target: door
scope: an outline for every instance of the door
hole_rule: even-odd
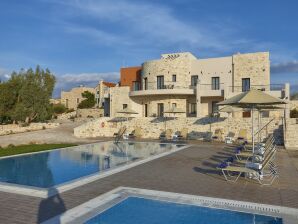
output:
[[[163,117],[164,111],[164,104],[162,103],[158,103],[158,117]]]

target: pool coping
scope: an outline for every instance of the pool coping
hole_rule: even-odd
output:
[[[275,217],[279,217],[283,219],[283,224],[294,224],[298,223],[298,209],[294,208],[272,205],[262,204],[250,202],[210,197],[177,193],[145,189],[125,187],[118,187],[110,191],[86,202],[44,222],[41,224],[60,224],[67,223],[72,224],[79,223],[83,223],[101,213],[121,202],[129,197],[137,197],[168,202],[190,205],[197,206],[241,212],[242,212]]]
[[[106,177],[123,171],[151,161],[171,154],[182,150],[191,147],[191,144],[181,144],[173,142],[155,142],[153,143],[184,145],[176,149],[160,153],[156,155],[150,156],[147,158],[136,161],[132,161],[122,166],[112,168],[105,171],[99,172],[85,176],[66,182],[65,183],[48,188],[42,188],[30,186],[8,183],[4,182],[0,182],[0,191],[10,193],[23,195],[36,197],[43,198],[48,198],[53,196],[84,185]],[[2,157],[1,156],[0,161],[2,159],[21,156],[47,152],[73,148],[78,148],[84,146],[96,144],[96,143],[86,144],[77,146],[62,148],[37,152],[28,153]],[[102,141],[97,143],[101,143],[113,142],[114,141]],[[119,141],[122,142],[135,142],[133,141]],[[148,143],[147,141],[142,143]],[[141,144],[142,142],[137,141]]]

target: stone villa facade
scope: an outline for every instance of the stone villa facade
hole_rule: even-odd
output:
[[[136,117],[157,117],[164,116],[164,112],[168,111],[175,107],[185,111],[174,116],[178,117],[205,117],[211,115],[218,110],[216,103],[239,93],[253,88],[260,89],[274,96],[281,98],[285,98],[289,97],[289,89],[284,86],[273,86],[270,82],[270,67],[269,52],[264,52],[241,54],[237,54],[226,57],[202,59],[197,59],[192,53],[187,52],[183,53],[163,54],[160,59],[144,62],[141,67],[140,77],[131,75],[136,79],[129,79],[134,85],[121,85],[110,89],[110,111],[111,117],[117,116],[117,112],[125,107],[129,107],[137,112]],[[121,80],[123,80],[128,73],[121,72]]]

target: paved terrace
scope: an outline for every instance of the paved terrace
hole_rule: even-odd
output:
[[[231,154],[232,149],[222,144],[210,143],[196,143],[196,145],[165,157],[160,158],[150,162],[88,184],[47,199],[19,195],[0,192],[0,223],[34,223],[46,220],[54,216],[83,203],[117,187],[122,186],[157,190],[190,194],[215,197],[285,206],[298,208],[298,151],[289,152],[283,149],[279,149],[277,156],[277,161],[279,165],[281,177],[271,186],[261,186],[254,182],[242,180],[236,183],[226,182],[218,173],[214,166]]]

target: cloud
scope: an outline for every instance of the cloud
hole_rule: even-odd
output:
[[[90,73],[70,74],[56,75],[57,79],[53,96],[56,97],[60,97],[60,94],[62,90],[67,91],[74,87],[81,85],[84,85],[90,87],[95,87],[101,79],[102,80],[103,80],[111,82],[115,82],[115,83],[119,81],[119,72],[109,72],[105,73]]]
[[[0,81],[4,81],[10,78],[10,74],[9,70],[2,68],[0,68]]]
[[[271,73],[277,73],[275,74],[282,73],[298,73],[298,61],[294,60],[296,61],[292,61],[281,63],[271,65]]]

